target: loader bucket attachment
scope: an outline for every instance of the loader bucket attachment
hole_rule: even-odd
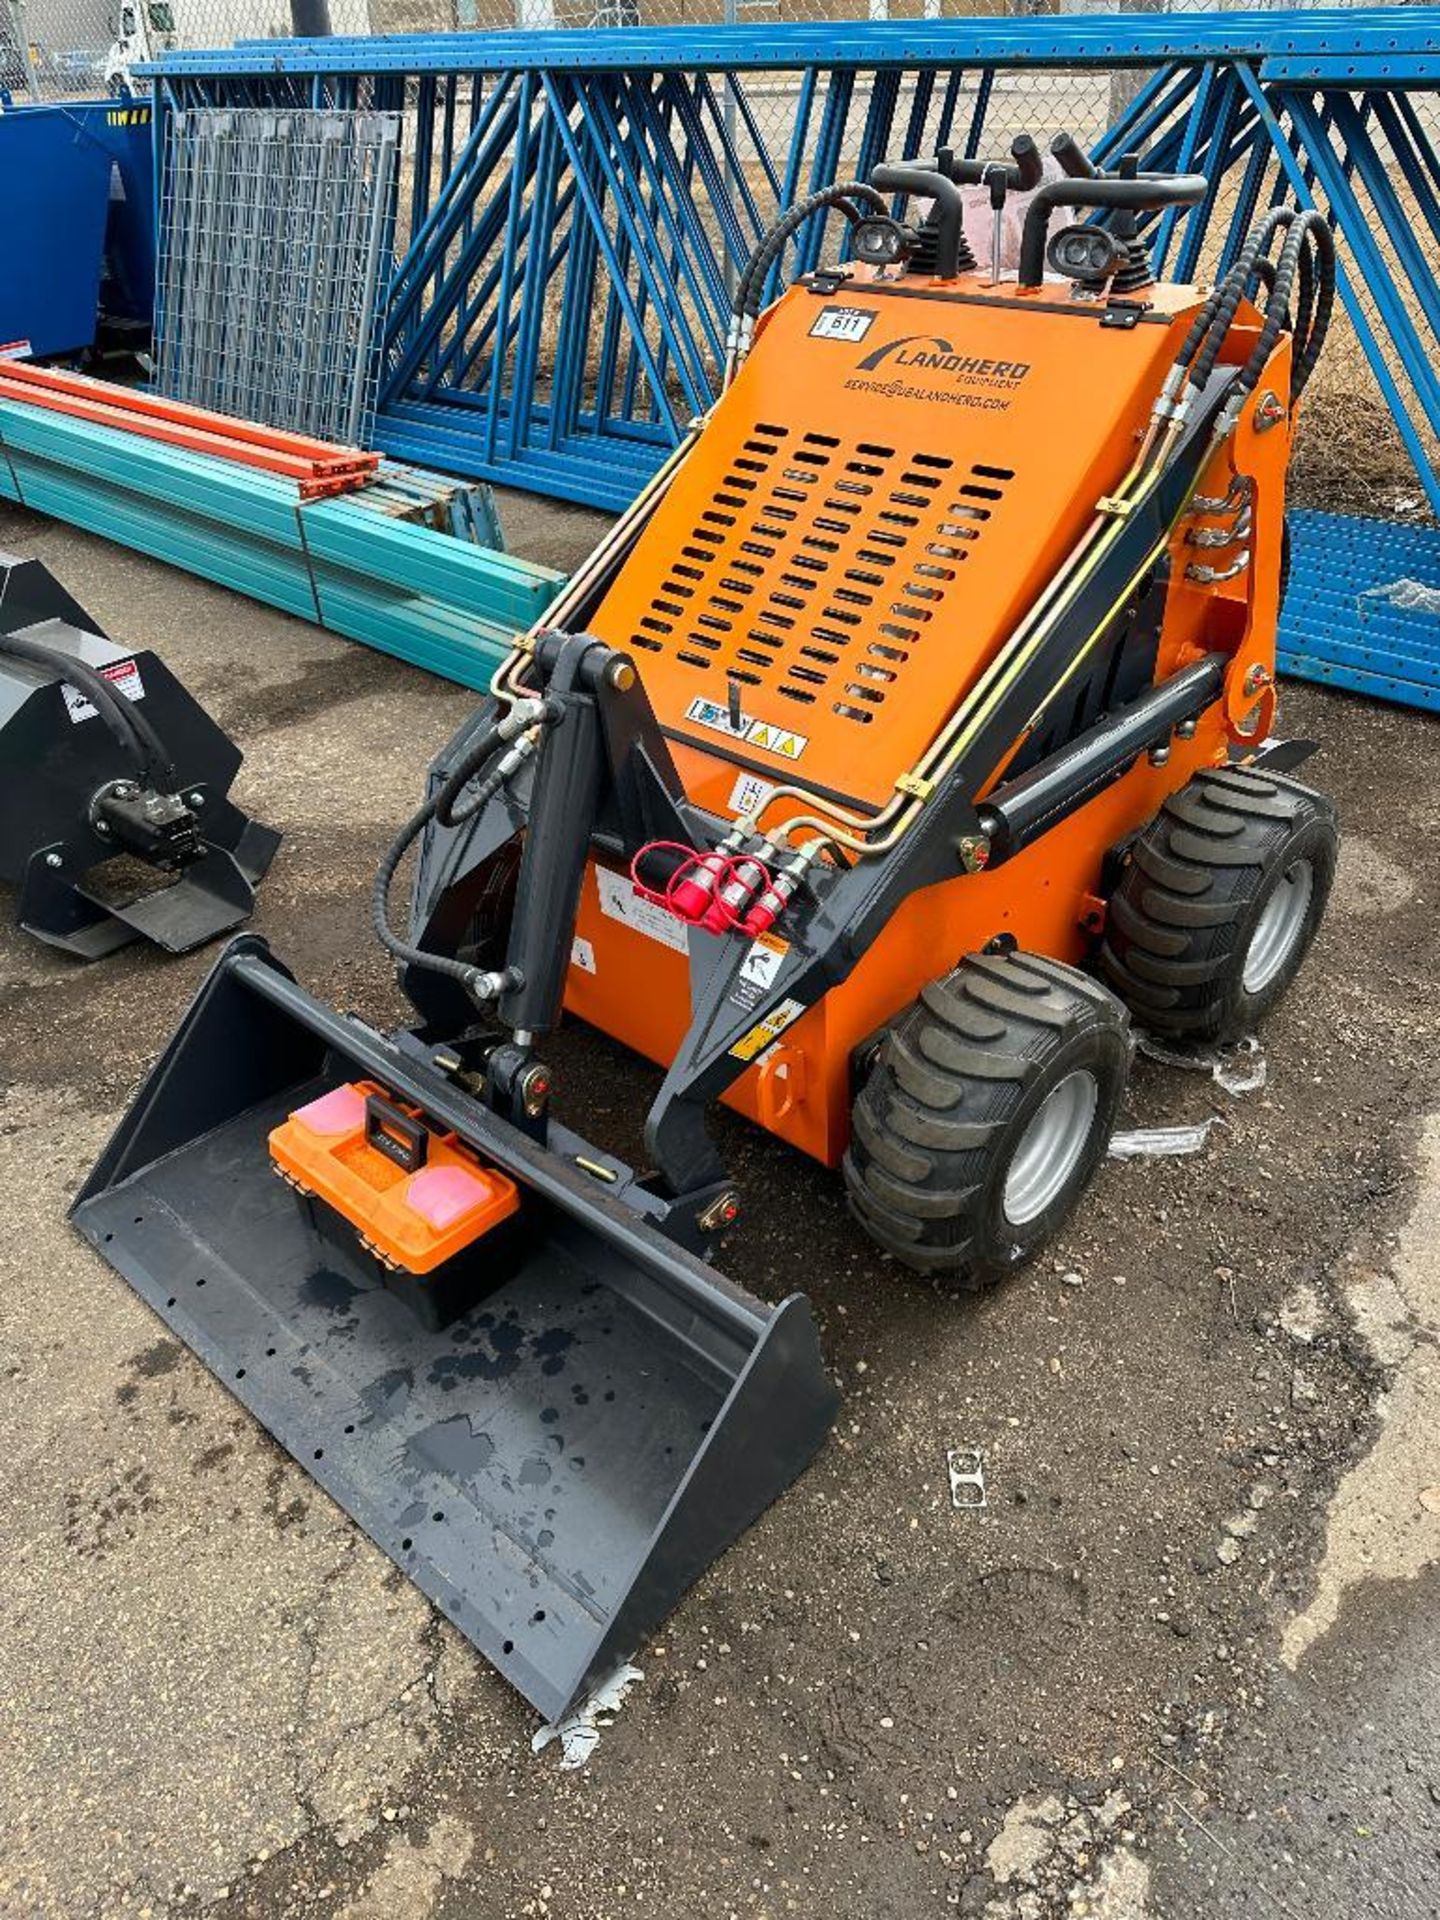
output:
[[[534,1706],[552,1721],[578,1702],[661,1621],[693,1581],[803,1469],[823,1442],[837,1406],[804,1296],[766,1306],[678,1247],[575,1163],[573,1135],[541,1146],[455,1086],[406,1035],[387,1038],[309,997],[253,935],[226,949],[75,1204],[75,1225],[189,1347]],[[517,1182],[528,1231],[507,1278],[459,1321],[432,1331],[353,1253],[322,1234],[270,1163],[267,1135],[299,1106],[356,1079],[379,1082]]]

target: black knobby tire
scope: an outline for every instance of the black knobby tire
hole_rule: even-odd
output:
[[[1332,802],[1286,775],[1236,766],[1202,771],[1171,797],[1134,845],[1108,906],[1101,962],[1106,977],[1140,1024],[1160,1033],[1194,1041],[1228,1041],[1252,1032],[1289,986],[1307,954],[1323,915],[1334,873],[1339,841]],[[1267,928],[1274,969],[1264,978],[1262,928]]]
[[[852,1210],[871,1238],[896,1259],[952,1289],[975,1289],[994,1283],[1029,1257],[1064,1221],[1105,1151],[1128,1072],[1131,1051],[1126,1010],[1097,982],[1050,958],[1016,952],[970,955],[951,974],[925,987],[918,1002],[886,1036],[874,1068],[855,1099],[844,1175]],[[1080,1111],[1055,1168],[1069,1164],[1054,1193],[1027,1217],[1014,1220],[1006,1210],[1007,1181],[1025,1146],[1044,1138],[1039,1112],[1053,1093],[1058,1101],[1090,1098],[1083,1077],[1094,1083],[1089,1123]]]

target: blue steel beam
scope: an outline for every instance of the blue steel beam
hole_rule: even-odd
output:
[[[909,66],[1151,66],[1171,60],[1198,62],[1210,58],[1273,62],[1273,78],[1294,86],[1314,77],[1315,84],[1398,83],[1412,74],[1419,84],[1433,84],[1435,48],[1440,45],[1440,7],[1247,10],[1221,13],[990,17],[933,21],[768,24],[761,33],[715,25],[649,28],[641,40],[628,29],[499,33],[463,33],[241,42],[231,49],[176,52],[138,70],[143,76],[325,75],[526,70],[634,71],[640,52],[647,68],[771,71],[848,65],[872,70]]]

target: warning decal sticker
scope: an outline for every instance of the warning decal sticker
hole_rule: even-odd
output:
[[[98,669],[101,676],[108,681],[126,698],[135,703],[145,696],[137,661],[130,659],[113,663]],[[87,696],[66,682],[61,689],[71,722],[78,723],[97,717],[97,709]]]
[[[809,737],[742,713],[738,717],[739,725],[732,724],[732,715],[727,707],[713,700],[701,697],[691,701],[686,711],[687,718],[714,731],[790,760],[799,760],[809,743]]]
[[[745,955],[729,996],[732,1003],[748,1009],[757,1006],[774,982],[789,948],[789,942],[770,934],[762,934],[752,944]]]
[[[600,908],[604,915],[657,942],[688,956],[688,940],[685,927],[662,906],[637,894],[629,877],[597,865],[596,870]]]
[[[731,792],[728,804],[731,812],[737,815],[753,813],[767,801],[775,790],[773,784],[751,773],[742,773],[737,779]]]
[[[731,1057],[744,1061],[753,1061],[773,1043],[777,1037],[798,1019],[806,1010],[803,1003],[794,999],[787,999],[782,1002],[729,1049]]]

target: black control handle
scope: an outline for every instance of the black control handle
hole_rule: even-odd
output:
[[[1100,172],[1069,132],[1060,132],[1052,139],[1050,151],[1068,178],[1089,179],[1099,177]]]
[[[1045,252],[1051,213],[1058,205],[1132,212],[1153,211],[1174,205],[1198,204],[1209,188],[1206,178],[1197,174],[1163,175],[1138,174],[1132,178],[1096,177],[1051,181],[1036,191],[1027,208],[1022,233],[1018,280],[1020,288],[1033,289],[1043,285]]]
[[[874,168],[869,183],[880,192],[930,197],[934,200],[937,238],[934,276],[941,279],[952,279],[957,275],[962,234],[963,205],[956,184],[942,172],[914,166],[885,164]]]
[[[365,1138],[369,1145],[410,1174],[426,1165],[429,1135],[425,1124],[378,1094],[368,1094],[365,1103]]]
[[[1039,185],[1043,176],[1043,162],[1038,148],[1030,134],[1020,133],[1011,144],[1012,165],[961,157],[949,148],[941,149],[936,158],[936,169],[958,184],[977,185],[1003,181],[1007,191],[1029,191]]]

